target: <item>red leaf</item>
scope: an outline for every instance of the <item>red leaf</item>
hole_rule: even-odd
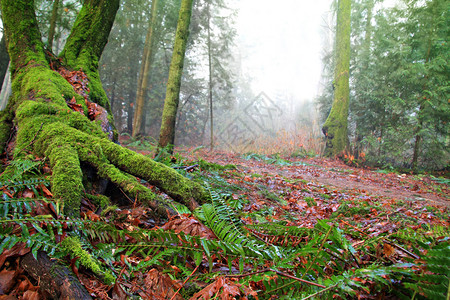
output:
[[[41,187],[42,191],[46,197],[51,198],[53,197],[53,194],[48,189],[45,185],[41,184]]]

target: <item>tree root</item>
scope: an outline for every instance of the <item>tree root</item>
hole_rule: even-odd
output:
[[[48,294],[50,299],[92,299],[89,293],[72,272],[66,267],[61,265],[54,260],[51,260],[45,252],[38,251],[36,260],[30,252],[21,259],[20,266],[38,282],[41,290]]]
[[[155,186],[175,200],[193,209],[200,203],[206,202],[208,198],[206,191],[198,184],[184,177],[171,168],[156,162],[145,156],[122,147],[107,139],[93,136],[64,124],[56,122],[44,126],[34,145],[34,149],[37,154],[49,157],[53,172],[52,179],[52,191],[55,197],[61,199],[63,204],[66,215],[74,215],[78,213],[84,188],[82,182],[82,172],[79,161],[86,162],[95,168],[100,176],[109,180],[121,188],[133,198],[148,204],[156,213],[164,217],[170,207],[168,201],[156,195],[149,189],[141,184],[135,177],[140,178]]]

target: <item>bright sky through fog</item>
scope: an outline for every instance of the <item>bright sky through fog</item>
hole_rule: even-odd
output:
[[[236,8],[240,10],[237,19],[238,45],[245,49],[242,57],[243,73],[254,79],[252,85],[254,93],[265,92],[270,96],[280,91],[292,94],[299,100],[310,100],[316,96],[322,68],[321,59],[323,44],[323,27],[326,23],[327,14],[330,9],[330,0],[318,0],[314,1],[298,0],[239,0]]]

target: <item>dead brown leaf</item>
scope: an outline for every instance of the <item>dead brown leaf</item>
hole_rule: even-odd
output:
[[[0,272],[0,294],[6,294],[12,289],[16,282],[16,280],[17,270],[7,270],[5,269]]]
[[[393,247],[387,243],[384,243],[383,250],[383,252],[386,257],[390,257],[395,254],[395,250],[394,247]]]
[[[170,299],[174,296],[177,289],[181,287],[180,283],[171,279],[168,275],[164,274],[156,269],[152,269],[146,274],[144,282],[146,292],[156,295],[164,299]],[[183,298],[177,294],[174,299],[178,300],[182,300]]]
[[[26,291],[23,295],[23,300],[38,300],[42,298],[40,297],[38,292],[37,291],[33,291],[30,290]]]
[[[247,295],[251,295],[257,299],[257,293],[246,286],[245,286],[230,278],[220,276],[212,283],[191,297],[190,300],[198,300],[203,299],[207,300],[212,298],[216,293],[220,299],[224,300],[235,299],[236,296],[240,296],[240,299],[247,299]]]
[[[217,239],[214,233],[208,228],[193,217],[184,218],[184,217],[182,218],[175,219],[168,222],[162,226],[162,230],[172,230],[177,233],[182,232],[191,235],[209,239]]]
[[[30,252],[30,248],[25,248],[25,243],[18,243],[15,245],[10,249],[5,249],[0,255],[0,268],[1,268],[6,260],[7,259],[10,257],[17,256],[22,256]]]
[[[127,299],[127,295],[118,282],[116,282],[113,288],[112,297],[113,300],[123,300]]]

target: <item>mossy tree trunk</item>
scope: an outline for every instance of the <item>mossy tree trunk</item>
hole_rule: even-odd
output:
[[[348,146],[348,123],[349,101],[349,75],[350,53],[350,28],[351,0],[338,0],[336,38],[336,63],[334,77],[334,97],[331,111],[325,123],[322,128],[322,130],[326,138],[326,143],[325,156],[336,156],[345,150]]]
[[[143,134],[143,125],[145,109],[144,110],[145,102],[145,98],[147,93],[149,77],[150,68],[154,57],[154,52],[153,50],[155,38],[154,31],[156,25],[156,21],[158,5],[158,0],[153,0],[151,6],[151,16],[145,42],[138,84],[136,95],[136,102],[134,115],[133,120],[132,137],[135,137],[139,134]]]
[[[167,200],[163,200],[141,184],[135,177],[141,178],[158,187],[173,199],[191,207],[206,200],[208,195],[201,186],[187,179],[168,167],[113,143],[117,136],[113,126],[109,101],[102,87],[98,71],[98,61],[107,41],[119,4],[119,0],[85,0],[65,47],[58,59],[45,50],[37,24],[33,0],[1,0],[2,15],[8,51],[11,57],[12,93],[6,113],[0,115],[2,122],[0,137],[1,146],[4,147],[11,125],[15,123],[16,131],[14,158],[19,158],[29,153],[49,159],[52,170],[52,194],[68,216],[78,216],[81,200],[88,191],[82,182],[83,170],[80,163],[84,162],[95,168],[99,177],[108,179],[135,199],[144,201],[157,213],[166,214]],[[60,74],[64,72],[78,72],[77,84],[73,85]],[[93,118],[89,113],[93,106],[100,114]],[[59,66],[55,72],[55,65]]]
[[[178,107],[182,73],[187,42],[189,35],[189,28],[192,10],[192,6],[193,0],[182,0],[178,21],[172,59],[170,67],[165,100],[164,105],[160,133],[159,144],[160,149],[169,146],[169,151],[171,151],[174,144],[175,136],[175,130],[176,118]]]

